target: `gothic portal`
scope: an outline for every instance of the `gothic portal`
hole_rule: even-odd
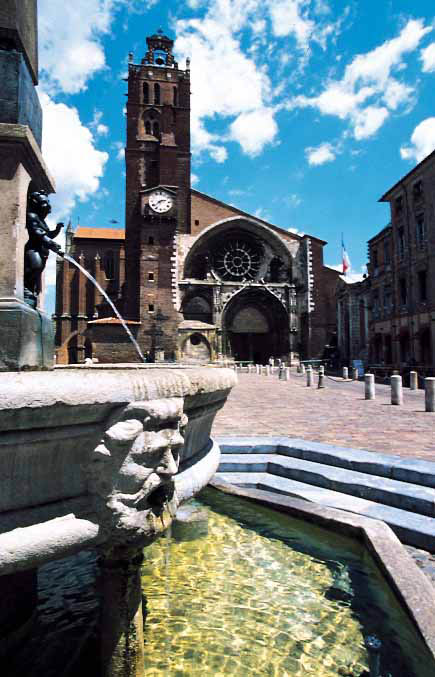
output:
[[[338,273],[323,265],[323,241],[311,236],[294,234],[191,188],[190,181],[190,76],[188,60],[183,71],[174,60],[172,40],[160,32],[147,38],[147,53],[138,65],[130,60],[127,82],[126,189],[125,230],[92,228],[68,229],[66,250],[96,277],[128,322],[143,351],[151,361],[175,360],[187,363],[208,363],[225,357],[264,363],[272,356],[288,360],[293,353],[312,358],[321,352],[335,326],[334,294]],[[65,260],[58,263],[56,312],[58,363],[79,362],[90,355],[102,362],[136,362],[135,352],[110,308],[85,278],[81,279]]]

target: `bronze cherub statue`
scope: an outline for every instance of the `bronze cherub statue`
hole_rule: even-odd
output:
[[[29,239],[25,246],[24,265],[24,297],[26,302],[34,308],[37,303],[37,297],[41,291],[41,276],[46,264],[50,250],[62,255],[61,246],[52,240],[60,233],[65,224],[59,222],[54,230],[50,230],[44,220],[52,210],[47,195],[44,191],[35,191],[29,194],[27,212],[26,225],[29,235]]]

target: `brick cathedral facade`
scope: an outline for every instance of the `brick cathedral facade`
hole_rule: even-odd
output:
[[[294,352],[306,357],[319,356],[335,328],[335,306],[334,295],[338,273],[323,265],[323,241],[309,235],[299,236],[190,188],[190,82],[189,61],[184,70],[179,68],[172,54],[173,42],[160,32],[147,39],[147,51],[140,64],[129,63],[128,77],[126,163],[126,212],[125,229],[78,228],[67,232],[67,252],[92,274],[122,314],[144,353],[153,361],[170,360],[191,363],[216,361],[224,356],[264,363],[272,356],[288,360]],[[58,363],[81,362],[86,356],[113,363],[137,361],[135,350],[110,306],[88,280],[67,260],[58,261],[55,321]]]

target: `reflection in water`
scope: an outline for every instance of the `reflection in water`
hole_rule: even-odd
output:
[[[77,555],[43,565],[38,571],[38,604],[37,613],[30,631],[30,636],[20,643],[18,649],[6,657],[5,663],[1,662],[0,673],[3,677],[77,677],[76,664],[78,656],[96,630],[99,606],[96,590],[96,557],[94,553],[82,552]],[[83,655],[82,660],[89,666],[92,661],[91,657]],[[92,647],[93,653],[95,649],[95,642]]]
[[[76,260],[65,253],[63,257],[78,268],[94,285],[104,297],[111,307],[120,321],[124,329],[128,335],[136,350],[142,362],[146,362],[145,358],[136,340],[133,336],[127,324],[105,291],[88,271],[79,264]]]

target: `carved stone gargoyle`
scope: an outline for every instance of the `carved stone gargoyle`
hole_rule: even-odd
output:
[[[177,508],[173,479],[178,470],[180,452],[184,444],[183,434],[187,419],[183,411],[183,398],[170,398],[132,403],[111,416],[106,423],[102,438],[93,451],[86,471],[88,476],[88,491],[95,496],[95,506],[100,526],[106,537],[106,550],[120,546],[143,546],[152,540],[166,526],[160,523],[164,511]]]

